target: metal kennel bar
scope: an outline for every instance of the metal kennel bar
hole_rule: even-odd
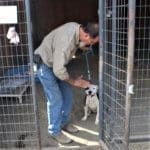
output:
[[[149,127],[150,122],[149,118],[150,112],[150,94],[149,96],[150,90],[150,75],[149,77],[150,69],[150,47],[149,43],[150,37],[150,1],[146,0],[139,0],[137,1],[136,2],[136,11],[135,38],[135,48],[134,55],[135,55],[134,60],[133,80],[134,86],[134,95],[132,96],[131,103],[131,112],[130,133],[130,138],[134,141],[145,141],[150,140],[150,125]]]
[[[103,27],[104,32],[103,37],[104,37],[103,62],[103,87],[100,87],[101,90],[103,88],[103,124],[103,141],[105,142],[109,149],[120,150],[125,149],[128,145],[128,141],[124,138],[126,130],[125,129],[125,122],[126,120],[125,115],[126,111],[125,100],[126,95],[127,69],[127,51],[128,47],[127,42],[127,36],[128,32],[127,27],[128,19],[127,15],[128,11],[128,2],[123,0],[120,1],[116,0],[110,1],[112,0],[106,0],[108,1],[104,1],[104,29]],[[118,142],[117,138],[122,139]]]
[[[136,10],[135,4],[136,6],[136,1],[134,0],[129,0],[129,5],[128,9],[129,9],[128,13],[129,17],[128,26],[128,51],[127,68],[127,80],[126,91],[125,108],[126,106],[125,115],[125,142],[126,140],[125,146],[125,150],[127,150],[129,149],[129,145],[130,127],[130,118],[131,104],[131,100],[133,92],[133,78],[134,56],[134,52],[135,30],[135,14]]]
[[[0,15],[0,149],[20,149],[24,148],[29,149],[40,149],[40,139],[38,126],[37,111],[37,107],[35,99],[35,92],[33,68],[32,55],[32,45],[31,30],[30,9],[29,0],[0,0],[0,12],[7,10],[7,17],[4,13]],[[13,17],[16,16],[17,20]],[[12,11],[12,7],[15,8]],[[10,30],[13,29],[13,31]]]
[[[101,109],[100,116],[101,123],[100,124],[100,139],[107,145],[108,149],[115,150],[125,150],[132,149],[132,145],[136,142],[141,141],[146,141],[150,139],[150,126],[149,128],[150,120],[149,118],[150,112],[150,53],[150,1],[146,0],[105,0],[107,1],[100,0],[99,2],[100,40],[100,61],[99,65],[100,69],[100,105]],[[143,149],[137,146],[136,149]]]

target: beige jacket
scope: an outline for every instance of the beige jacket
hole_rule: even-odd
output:
[[[80,24],[79,24],[72,22],[71,23],[67,23],[57,28],[48,34],[43,40],[40,46],[36,49],[34,53],[40,55],[43,61],[43,63],[52,68],[54,73],[59,79],[64,80],[69,78],[69,75],[67,71],[66,66],[70,60],[71,60],[77,49],[79,44],[79,32]]]

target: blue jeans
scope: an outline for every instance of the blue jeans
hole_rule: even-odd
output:
[[[38,70],[37,73],[38,77],[40,80],[43,86],[47,99],[47,106],[48,124],[48,131],[50,134],[55,136],[59,134],[61,130],[62,127],[70,121],[70,113],[72,109],[73,98],[72,89],[71,85],[66,82],[59,79],[54,75],[53,70],[53,69],[43,64],[42,64]]]

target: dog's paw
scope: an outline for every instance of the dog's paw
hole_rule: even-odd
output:
[[[82,121],[86,121],[87,119],[87,117],[85,115],[82,119]]]
[[[98,125],[99,124],[99,120],[96,120],[95,123],[95,125]]]

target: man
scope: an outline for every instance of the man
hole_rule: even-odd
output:
[[[62,129],[72,133],[79,131],[75,127],[69,124],[70,118],[70,113],[72,108],[73,98],[71,87],[71,85],[81,88],[87,88],[90,84],[90,82],[83,79],[79,77],[75,79],[69,76],[69,74],[67,71],[66,66],[70,60],[71,60],[77,49],[86,46],[94,44],[98,42],[98,23],[88,23],[85,27],[79,24],[74,22],[70,22],[63,25],[57,28],[48,34],[44,39],[39,47],[35,51],[35,56],[40,56],[42,62],[39,67],[37,74],[43,86],[47,99],[47,104],[48,126],[48,131],[53,138],[59,142],[64,144],[69,142],[70,144],[71,140],[61,132]]]

